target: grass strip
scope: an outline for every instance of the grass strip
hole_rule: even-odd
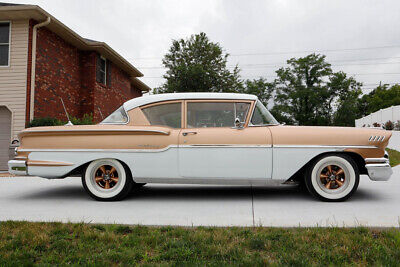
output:
[[[72,264],[79,265],[206,265],[216,266],[227,265],[259,266],[264,265],[291,265],[295,266],[322,265],[373,265],[394,266],[399,264],[400,254],[400,229],[340,228],[267,228],[263,227],[251,228],[230,228],[196,227],[192,228],[174,227],[152,227],[136,226],[47,223],[14,222],[8,221],[0,224],[0,265],[68,265]]]
[[[396,166],[400,164],[400,153],[399,151],[388,148],[385,150],[388,152],[389,156],[390,164],[392,167]]]

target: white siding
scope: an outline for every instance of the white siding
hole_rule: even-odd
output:
[[[25,128],[26,91],[27,83],[28,40],[29,32],[29,20],[17,21],[11,21],[11,47],[9,67],[0,67],[0,106],[7,106],[12,113],[12,133],[11,138],[16,139],[18,132]]]

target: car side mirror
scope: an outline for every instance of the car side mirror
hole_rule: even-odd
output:
[[[244,122],[241,122],[239,118],[236,118],[235,121],[235,127],[233,128],[238,129],[243,129],[244,127]]]

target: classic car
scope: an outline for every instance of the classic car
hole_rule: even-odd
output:
[[[19,135],[20,145],[16,150],[16,158],[9,162],[9,171],[14,174],[36,176],[52,179],[73,176],[81,176],[83,186],[89,195],[95,199],[104,201],[119,200],[146,183],[208,184],[247,185],[261,186],[271,184],[302,183],[313,196],[325,201],[341,201],[350,197],[358,187],[360,175],[365,174],[373,181],[387,181],[392,173],[385,149],[391,136],[389,131],[371,128],[286,126],[279,124],[262,103],[254,95],[222,93],[175,93],[143,96],[128,101],[97,125],[77,126],[36,127],[23,130]]]

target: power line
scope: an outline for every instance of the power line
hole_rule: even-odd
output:
[[[349,75],[400,75],[400,73],[353,73]],[[250,77],[260,77],[273,78],[277,78],[277,76],[271,76],[255,75],[245,75],[247,76],[242,76],[243,78]],[[146,78],[164,78],[161,76],[154,76],[152,77],[143,77]]]
[[[364,47],[352,48],[332,49],[312,50],[294,51],[272,52],[249,53],[233,53],[229,55],[232,56],[250,56],[269,55],[274,55],[289,54],[308,53],[312,53],[333,52],[348,51],[365,50],[382,49],[399,48],[400,46],[400,45],[386,45],[386,46]],[[140,58],[127,58],[129,59],[140,60],[161,59],[160,57],[144,57]]]
[[[342,64],[331,64],[331,66],[352,66],[371,65],[383,65],[400,64],[400,62],[377,62],[373,63],[362,63]],[[238,65],[239,68],[246,67],[253,68],[265,68],[282,67],[283,63],[282,65],[276,65],[260,63],[261,64],[246,64]],[[137,67],[140,69],[165,69],[165,67],[160,67]],[[234,68],[237,66],[235,65],[228,65],[227,68]]]
[[[264,55],[268,55],[287,54],[306,53],[315,53],[330,52],[347,51],[366,50],[380,49],[395,48],[400,47],[400,45],[389,45],[387,46],[365,47],[357,48],[350,48],[336,49],[316,50],[293,51],[289,52],[281,52],[261,53],[251,53],[235,54],[231,54],[231,56],[249,56]]]
[[[355,74],[351,74],[354,75],[399,75],[400,73],[353,73]]]

